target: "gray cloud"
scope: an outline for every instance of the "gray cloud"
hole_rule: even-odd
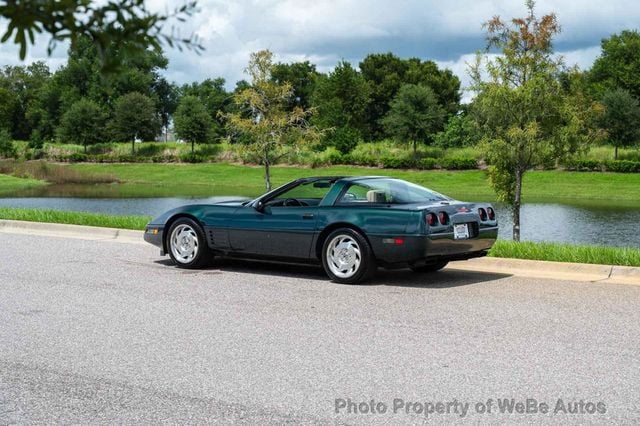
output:
[[[470,54],[485,47],[481,24],[495,14],[506,18],[524,15],[524,1],[502,0],[455,0],[447,2],[432,0],[366,0],[200,0],[201,12],[182,27],[183,33],[194,32],[201,36],[206,49],[202,55],[174,50],[167,51],[170,62],[167,77],[180,83],[220,76],[226,78],[229,87],[244,76],[243,71],[251,51],[268,48],[275,52],[279,61],[308,60],[316,63],[322,71],[330,70],[341,58],[356,64],[368,53],[391,51],[402,57],[417,57],[436,60],[440,64],[451,68],[463,81],[467,80],[465,62]],[[581,0],[539,0],[537,9],[540,15],[555,10],[564,30],[557,39],[556,48],[567,57],[568,62],[588,67],[598,53],[598,47],[602,38],[626,28],[635,28],[640,20],[640,3],[626,0],[591,1]],[[12,45],[2,45],[0,49],[0,60],[6,63],[17,63],[17,50]],[[153,0],[148,3],[153,8],[164,10],[169,0]],[[31,53],[31,60],[45,57],[44,49],[38,48]],[[54,64],[62,60],[59,48],[56,57],[49,61]]]

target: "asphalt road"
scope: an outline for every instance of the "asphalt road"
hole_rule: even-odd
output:
[[[320,423],[391,424],[465,421],[469,423],[526,422],[638,424],[640,417],[640,287],[520,278],[503,275],[446,270],[425,277],[405,271],[381,272],[373,283],[359,287],[330,283],[318,268],[222,262],[203,272],[174,269],[152,246],[0,233],[0,424],[59,423]],[[529,398],[549,405],[549,413],[502,414],[495,400],[504,398],[524,401]],[[568,412],[577,404],[581,415],[556,410],[559,398]]]

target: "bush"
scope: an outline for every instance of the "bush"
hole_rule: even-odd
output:
[[[177,162],[179,158],[177,156],[173,155],[156,155],[151,158],[152,163],[166,163]]]
[[[24,155],[25,160],[38,160],[43,159],[45,158],[47,154],[45,150],[43,149],[35,149],[30,151],[26,151]]]
[[[412,168],[416,166],[416,162],[412,158],[400,157],[383,157],[380,162],[384,168],[397,169],[407,169]]]
[[[87,153],[90,154],[94,155],[99,154],[107,154],[112,152],[114,148],[114,145],[109,143],[96,143],[98,144],[89,145],[87,148]]]
[[[2,129],[0,132],[0,157],[7,158],[17,158],[17,150],[15,145],[11,139],[11,137],[7,129]]]
[[[87,154],[81,153],[73,153],[67,157],[67,161],[72,162],[87,162],[89,158]]]
[[[359,131],[350,127],[346,126],[337,129],[329,134],[326,138],[325,144],[336,148],[341,154],[348,154],[356,147],[361,140],[361,136]]]
[[[165,148],[159,143],[149,143],[145,144],[139,146],[136,151],[136,155],[144,157],[151,157],[160,154]]]
[[[575,159],[573,160],[569,160],[565,162],[565,169],[573,171],[602,171],[602,162],[597,160],[579,159]]]
[[[222,150],[222,146],[219,144],[202,144],[196,152],[196,154],[206,157],[215,157],[220,154]]]
[[[198,153],[189,153],[191,152],[183,154],[179,157],[181,162],[192,163],[201,163],[206,161],[206,157],[203,156]]]
[[[640,162],[635,161],[623,160],[612,160],[610,161],[605,161],[603,165],[606,170],[611,172],[626,173],[636,173],[640,172]]]
[[[418,159],[417,168],[425,170],[429,170],[436,169],[438,166],[438,160],[434,158],[423,158],[419,160]]]
[[[468,170],[477,169],[477,161],[472,158],[463,158],[459,157],[457,158],[446,158],[441,160],[440,164],[442,168],[450,170]]]

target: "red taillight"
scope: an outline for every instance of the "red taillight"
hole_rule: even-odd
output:
[[[429,226],[433,226],[436,225],[437,221],[437,218],[435,214],[433,213],[429,213],[426,217],[426,221]]]
[[[478,213],[480,217],[481,221],[486,221],[487,219],[487,213],[484,208],[479,208],[478,211]]]
[[[488,215],[489,219],[493,221],[495,218],[495,210],[494,212],[493,208],[489,207],[487,210]]]
[[[440,224],[445,225],[447,224],[448,220],[448,215],[444,212],[440,212],[439,214],[439,218]]]

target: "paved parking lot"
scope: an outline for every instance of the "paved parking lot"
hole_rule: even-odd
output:
[[[448,269],[424,277],[407,271],[381,272],[369,286],[347,286],[330,283],[319,268],[222,261],[203,271],[185,271],[174,268],[152,246],[0,233],[0,423],[156,423],[161,422],[324,423],[387,424],[466,421],[470,423],[522,422],[591,423],[617,422],[630,424],[640,422],[640,287],[534,279]],[[504,414],[504,399],[529,402],[529,413]],[[541,413],[542,403],[549,405],[549,413]],[[555,413],[560,399],[565,409]]]

